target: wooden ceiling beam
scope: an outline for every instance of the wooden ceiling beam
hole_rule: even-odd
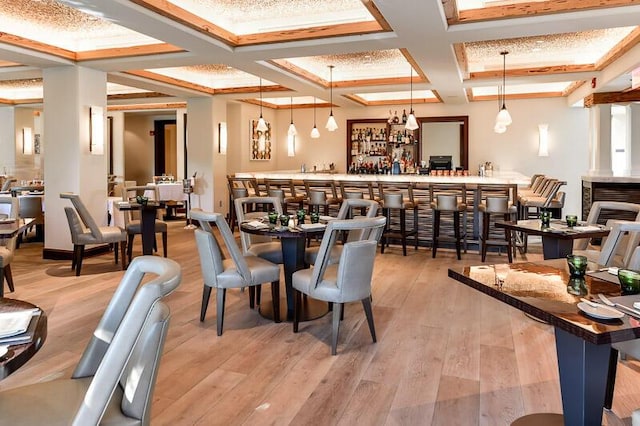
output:
[[[514,69],[506,69],[506,77],[522,77],[540,75],[560,74],[567,73],[590,72],[596,71],[595,66],[588,64],[583,65],[561,65],[541,67]],[[502,78],[502,70],[493,70],[489,71],[473,72],[469,73],[469,80],[488,79]]]
[[[589,107],[600,104],[608,104],[621,103],[636,102],[640,101],[640,88],[635,90],[622,92],[609,92],[593,93],[584,98],[584,106]]]

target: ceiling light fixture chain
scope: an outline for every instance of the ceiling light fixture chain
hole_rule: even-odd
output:
[[[263,106],[262,95],[262,78],[259,79],[260,101],[260,116],[258,122],[258,124],[256,128],[258,131],[265,132],[269,129],[263,117],[262,110]]]
[[[411,131],[415,130],[419,128],[413,109],[413,68],[411,65],[410,70],[410,113],[407,119],[405,126],[406,129]]]
[[[496,117],[496,123],[495,121],[494,131],[497,133],[504,133],[507,127],[512,123],[512,119],[506,107],[506,55],[510,52],[506,51],[502,51],[499,53],[503,56],[502,87],[498,89],[498,97],[500,102],[500,91],[502,94],[502,104]]]
[[[325,127],[326,127],[328,131],[332,132],[338,129],[338,126],[335,119],[333,115],[333,103],[332,99],[333,85],[332,76],[334,65],[329,65],[330,77],[329,87],[330,89],[330,114]]]

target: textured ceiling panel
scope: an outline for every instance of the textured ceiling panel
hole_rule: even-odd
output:
[[[541,93],[562,92],[570,86],[574,82],[564,82],[542,83],[535,84],[513,85],[509,85],[507,80],[506,95],[533,93]],[[486,86],[484,87],[475,87],[471,89],[474,96],[497,96],[497,86]]]
[[[253,75],[227,66],[222,64],[212,64],[210,65],[202,65],[179,67],[156,69],[149,69],[148,71],[173,78],[186,81],[214,89],[230,88],[249,87],[259,86],[260,82],[259,77]],[[275,83],[262,79],[262,85],[265,86],[275,85]]]

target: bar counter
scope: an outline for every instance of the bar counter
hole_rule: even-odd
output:
[[[525,185],[530,185],[530,178],[520,173],[512,171],[494,172],[492,177],[481,177],[476,175],[464,176],[435,176],[411,174],[397,174],[393,175],[373,174],[346,174],[314,172],[303,173],[295,171],[277,171],[273,172],[239,172],[235,173],[235,177],[246,178],[252,177],[259,180],[268,179],[293,179],[294,181],[313,180],[330,180],[339,181],[343,180],[348,181],[359,180],[375,182],[383,181],[386,182],[401,182],[422,183],[426,184],[433,183],[463,183],[468,185],[487,184],[497,184],[502,185],[506,184]]]
[[[480,201],[476,190],[478,185],[508,185],[521,186],[530,184],[530,178],[518,172],[494,172],[491,177],[469,176],[434,176],[411,174],[388,175],[376,174],[345,174],[321,172],[301,173],[297,171],[277,171],[273,172],[243,172],[235,173],[235,177],[242,178],[254,178],[261,184],[267,179],[289,179],[293,180],[297,193],[305,194],[304,180],[316,180],[323,181],[332,180],[336,182],[344,181],[349,182],[359,181],[364,182],[371,182],[375,192],[379,182],[404,184],[412,183],[414,199],[419,203],[418,216],[419,229],[417,234],[420,246],[430,246],[432,239],[432,214],[429,201],[429,184],[464,184],[466,188],[468,210],[465,213],[464,226],[467,236],[467,243],[478,244],[480,228],[478,206]],[[447,217],[443,219],[442,229],[444,233],[451,233],[452,225]]]

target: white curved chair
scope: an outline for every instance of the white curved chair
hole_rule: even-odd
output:
[[[371,306],[371,282],[377,245],[386,224],[386,217],[381,216],[374,218],[361,218],[346,220],[335,220],[329,222],[322,240],[316,263],[312,268],[300,270],[293,274],[292,283],[294,290],[294,320],[293,329],[294,333],[298,331],[302,302],[301,297],[303,293],[315,299],[333,303],[333,317],[331,354],[336,355],[339,326],[342,314],[343,304],[358,301],[362,302],[373,342],[377,342]],[[358,241],[348,242],[343,246],[338,263],[330,263],[331,251],[335,244],[338,234],[342,231],[360,231],[368,236]]]
[[[220,213],[207,212],[197,209],[191,209],[191,217],[199,222],[202,228],[195,231],[196,240],[204,283],[201,310],[200,321],[204,321],[212,288],[216,288],[217,324],[217,336],[222,335],[223,329],[226,289],[231,288],[240,288],[248,286],[250,290],[250,306],[253,307],[254,291],[255,287],[267,282],[271,282],[272,299],[275,322],[280,322],[279,314],[279,284],[280,270],[279,266],[259,257],[248,254],[242,254],[224,217]],[[225,247],[231,258],[224,258],[222,248],[211,227],[211,223],[215,224],[221,234]]]
[[[1,420],[4,424],[27,425],[45,424],[50,425],[89,425],[108,424],[131,425],[149,425],[153,391],[169,322],[169,308],[160,300],[176,288],[181,280],[180,266],[172,260],[149,256],[135,258],[126,272],[80,360],[71,378],[33,384],[0,393],[0,404]],[[158,275],[141,286],[143,279],[148,274]]]

